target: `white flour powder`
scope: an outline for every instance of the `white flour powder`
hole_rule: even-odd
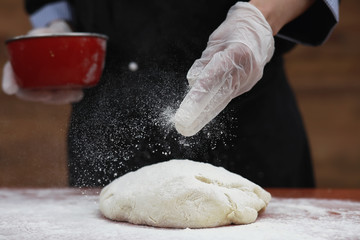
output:
[[[360,239],[360,202],[314,199],[291,199],[273,198],[265,212],[259,216],[258,220],[254,224],[205,229],[187,229],[183,230],[154,228],[110,221],[102,217],[98,209],[98,194],[92,190],[64,189],[16,190],[0,189],[0,240],[31,239],[77,239],[104,239],[108,240],[133,239],[159,240],[166,239],[206,240],[219,239],[312,239]]]

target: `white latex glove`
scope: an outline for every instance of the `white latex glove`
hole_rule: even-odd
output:
[[[29,101],[40,102],[52,104],[63,104],[80,101],[83,96],[83,91],[79,89],[73,89],[51,90],[29,90],[21,89],[16,83],[13,70],[11,65],[9,61],[4,65],[3,71],[2,88],[6,94],[11,95],[15,94],[18,98]],[[72,31],[69,25],[64,21],[59,20],[52,23],[48,27],[44,28],[39,28],[31,30],[27,35],[33,35],[49,33],[63,33]]]
[[[249,3],[243,2],[237,2],[229,11],[225,20],[210,36],[207,46],[200,59],[196,60],[188,72],[187,76],[191,89],[185,97],[175,115],[175,126],[178,132],[185,136],[191,136],[195,134],[222,111],[232,99],[251,89],[262,77],[264,66],[271,58],[274,51],[274,40],[271,27],[262,14],[256,7]]]

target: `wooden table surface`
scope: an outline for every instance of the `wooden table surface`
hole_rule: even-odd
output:
[[[110,221],[102,216],[98,208],[98,195],[101,189],[76,189],[72,188],[52,189],[14,189],[0,188],[0,240],[35,239],[85,239],[89,240],[104,239],[108,240],[131,239],[161,240],[165,239],[192,240],[204,239],[208,240],[217,239],[309,239],[360,239],[360,189],[267,189],[273,196],[266,210],[260,214],[255,223],[244,225],[234,225],[216,228],[200,229],[166,229],[135,225],[119,222]]]
[[[315,188],[311,189],[279,188],[268,188],[270,189],[266,189],[271,193],[273,197],[292,198],[306,198],[327,199],[350,200],[356,201],[360,201],[360,189],[333,189],[329,188],[325,189],[317,189]]]

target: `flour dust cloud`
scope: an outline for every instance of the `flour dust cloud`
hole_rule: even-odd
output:
[[[236,138],[233,129],[237,119],[231,116],[231,111],[222,113],[197,134],[191,137],[185,137],[177,133],[174,127],[173,118],[179,105],[189,89],[184,71],[175,71],[161,68],[156,65],[148,66],[141,62],[141,67],[134,71],[128,69],[127,64],[117,72],[105,70],[100,86],[86,90],[84,100],[80,103],[74,105],[69,132],[69,164],[70,184],[77,186],[103,186],[125,173],[153,163],[165,161],[175,158],[200,160],[206,162],[210,155],[219,148],[227,148],[232,147],[232,140]]]

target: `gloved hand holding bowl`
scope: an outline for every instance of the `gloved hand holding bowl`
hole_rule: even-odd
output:
[[[98,82],[101,76],[105,61],[106,47],[107,38],[105,35],[89,33],[78,33],[72,32],[70,26],[64,21],[55,21],[47,27],[34,29],[24,36],[20,36],[7,40],[6,45],[10,61],[4,65],[2,87],[4,92],[10,95],[14,94],[21,99],[31,101],[48,103],[53,104],[63,104],[80,101],[83,96],[83,88],[95,86]]]

